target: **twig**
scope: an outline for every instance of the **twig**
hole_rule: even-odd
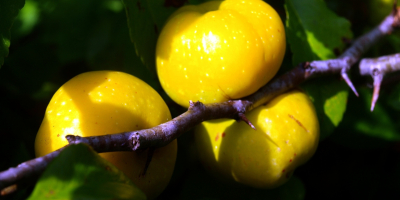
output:
[[[231,100],[226,102],[206,105],[199,102],[191,102],[188,111],[175,118],[168,122],[152,128],[124,133],[92,137],[82,137],[70,135],[66,136],[70,144],[77,143],[88,143],[96,152],[127,151],[134,151],[165,146],[172,141],[196,125],[207,120],[223,118],[243,119],[245,113],[267,102],[276,96],[300,84],[306,80],[316,75],[340,73],[355,93],[358,95],[347,76],[347,72],[350,68],[370,46],[385,35],[389,34],[393,31],[394,27],[398,27],[399,22],[397,10],[390,15],[377,27],[370,32],[362,36],[354,42],[352,46],[348,49],[337,59],[322,61],[305,62],[300,64],[292,70],[279,77],[274,79],[267,84],[252,95],[240,100]],[[35,174],[41,173],[52,159],[58,155],[59,151],[56,151],[45,156],[28,161],[19,165],[18,167],[9,169],[0,173],[0,189],[16,183]]]
[[[342,77],[355,94],[357,96],[359,96],[354,86],[349,78],[347,73],[350,69],[361,57],[361,55],[381,38],[392,33],[394,29],[399,27],[400,19],[399,9],[394,6],[393,12],[388,16],[376,27],[371,31],[362,36],[355,40],[351,47],[346,50],[339,58],[330,60],[322,61],[314,61],[310,63],[311,68],[315,68],[313,72],[318,74],[330,72],[331,73],[336,73],[340,71]]]
[[[6,171],[0,172],[0,189],[4,195],[11,193],[8,191],[3,191],[3,188],[4,189],[19,182],[20,181],[28,179],[33,177],[38,174],[42,173],[47,166],[53,159],[59,155],[59,153],[66,147],[64,147],[60,149],[50,153],[42,157],[39,157],[25,162],[21,164],[14,168],[10,168]]]
[[[360,70],[360,74],[366,76],[366,75],[370,75],[373,79],[374,81],[373,86],[374,84],[374,90],[371,105],[371,112],[373,111],[379,96],[380,87],[384,76],[387,73],[400,70],[400,54],[394,54],[392,55],[384,56],[376,58],[368,58],[362,59],[359,66]]]

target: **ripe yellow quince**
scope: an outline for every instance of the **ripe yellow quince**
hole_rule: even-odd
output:
[[[257,130],[253,130],[249,126],[242,122],[238,124],[235,120],[221,119],[204,122],[195,128],[195,141],[198,148],[199,156],[205,168],[213,174],[221,179],[229,182],[245,184],[254,187],[267,189],[279,186],[286,182],[291,176],[295,168],[309,160],[316,150],[319,139],[319,125],[316,113],[313,104],[305,94],[299,91],[295,90],[281,95],[275,98],[267,104],[259,107],[247,113],[247,117],[255,126]]]
[[[190,5],[182,7],[172,14],[162,30],[158,39],[156,50],[156,63],[158,76],[164,90],[174,101],[183,106],[189,107],[189,100],[202,102],[206,104],[226,101],[227,100],[240,98],[251,94],[267,83],[277,72],[283,60],[286,44],[284,26],[279,16],[273,8],[261,0],[229,0],[225,1],[211,1],[198,5]]]
[[[43,156],[68,144],[65,136],[70,134],[81,136],[92,136],[119,133],[154,127],[171,119],[171,114],[166,104],[156,91],[140,79],[126,73],[113,71],[94,71],[81,74],[73,78],[60,87],[54,95],[49,103],[42,123],[36,137],[35,144],[35,150],[36,156]],[[177,152],[177,142],[175,140],[166,146],[156,149],[151,162],[145,175],[141,175],[145,167],[148,152],[112,152],[99,154],[113,164],[123,172],[147,195],[148,199],[152,199],[159,195],[166,187],[173,173]]]

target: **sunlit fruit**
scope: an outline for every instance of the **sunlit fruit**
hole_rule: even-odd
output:
[[[122,72],[110,71],[94,71],[81,74],[73,78],[60,87],[54,95],[49,103],[42,123],[36,137],[35,144],[35,150],[36,156],[43,156],[68,144],[65,135],[93,136],[118,133],[154,127],[171,119],[171,114],[166,104],[156,91],[144,82],[133,76]],[[122,171],[147,195],[148,199],[153,199],[163,191],[168,184],[173,172],[177,153],[177,142],[175,140],[166,146],[155,150],[152,160],[145,175],[142,175],[147,157],[147,152],[118,152],[100,153],[101,156],[109,161]]]
[[[182,7],[171,15],[159,36],[156,49],[156,63],[158,76],[164,90],[174,101],[183,106],[188,107],[190,101],[200,101],[206,104],[226,101],[227,100],[240,98],[251,94],[267,83],[277,72],[283,59],[285,51],[285,30],[280,17],[270,5],[260,0],[228,0],[226,1],[211,1],[198,5],[190,5]]]

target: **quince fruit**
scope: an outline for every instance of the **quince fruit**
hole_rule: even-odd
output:
[[[205,104],[222,102],[247,96],[253,93],[268,82],[277,72],[282,62],[286,48],[285,31],[281,18],[271,6],[260,0],[229,0],[225,1],[211,1],[198,5],[188,5],[182,7],[172,14],[163,28],[158,39],[156,50],[156,64],[158,76],[161,84],[166,93],[177,103],[185,107],[189,107],[189,101],[200,101]]]
[[[195,128],[195,141],[198,148],[199,157],[205,168],[217,177],[226,182],[234,183],[238,183],[258,188],[268,189],[277,187],[288,181],[296,168],[309,160],[317,149],[319,138],[319,125],[316,113],[313,104],[305,94],[299,91],[294,90],[281,95],[275,98],[267,104],[259,107],[247,113],[247,117],[253,124],[257,130],[253,130],[246,123],[238,123],[234,120],[230,119],[222,119],[207,121],[203,123]]]
[[[35,152],[37,157],[43,156],[68,144],[65,136],[70,134],[81,136],[94,136],[126,132],[154,127],[171,119],[171,114],[166,104],[156,91],[140,79],[126,73],[113,71],[93,71],[78,75],[67,82],[57,90],[47,107],[44,118],[37,134],[35,142]],[[151,162],[145,175],[142,175],[147,157],[147,152],[116,152],[100,153],[100,155],[125,173],[146,195],[149,199],[153,199],[157,196],[166,188],[173,173],[177,152],[177,142],[175,140],[166,146],[156,149]]]

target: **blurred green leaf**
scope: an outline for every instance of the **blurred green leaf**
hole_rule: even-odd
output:
[[[32,98],[36,100],[39,100],[51,98],[52,95],[56,92],[59,87],[59,85],[57,85],[51,82],[44,82],[40,90],[32,94]]]
[[[116,13],[118,13],[123,10],[123,5],[121,1],[117,0],[111,0],[107,1],[104,1],[104,6],[110,10]]]
[[[393,112],[393,109],[385,105],[385,97],[381,96],[377,103],[373,112],[370,111],[372,95],[372,89],[368,88],[358,88],[360,97],[355,97],[351,96],[349,99],[349,106],[345,114],[343,123],[335,130],[335,134],[332,135],[332,140],[342,145],[358,149],[373,149],[387,147],[389,144],[400,140],[400,134],[399,129],[400,127],[396,121],[400,120],[396,112]]]
[[[128,20],[128,25],[130,32],[131,41],[134,43],[136,50],[137,56],[138,54],[142,61],[151,71],[155,72],[155,49],[158,36],[165,22],[168,18],[177,8],[172,6],[175,4],[168,4],[174,1],[167,1],[169,0],[161,1],[137,0],[122,0],[125,6],[126,13]],[[185,1],[175,1],[177,3]]]
[[[293,56],[293,64],[296,65],[304,61],[323,60],[335,58],[335,52],[341,51],[344,47],[343,39],[353,37],[350,28],[350,24],[346,19],[339,17],[334,13],[330,11],[322,0],[286,0],[285,8],[288,17],[286,23],[288,40]],[[304,87],[313,100],[316,107],[321,127],[321,139],[323,139],[331,133],[341,120],[346,109],[346,104],[348,93],[348,87],[341,82],[336,81],[332,78],[319,78],[305,84]]]
[[[88,146],[84,144],[79,144],[70,146],[61,152],[59,156],[50,163],[46,170],[40,178],[32,194],[29,198],[30,200],[35,199],[94,199],[98,200],[103,199],[131,199],[133,200],[146,199],[145,195],[119,170],[101,157]]]
[[[362,89],[360,91],[360,97],[362,94],[362,99],[364,107],[362,113],[364,113],[364,116],[359,116],[353,126],[354,129],[359,132],[375,138],[377,138],[389,141],[400,141],[400,133],[397,131],[396,124],[393,118],[389,113],[387,109],[386,109],[380,104],[376,105],[373,112],[370,112],[368,108],[369,108],[371,104],[372,94],[372,90]],[[356,112],[352,114],[361,114]]]
[[[9,51],[8,49],[10,45],[10,37],[11,39],[10,30],[12,25],[19,11],[24,5],[25,1],[23,0],[0,0],[0,68],[2,64],[3,65],[5,56],[8,56]]]
[[[18,18],[21,22],[21,24],[18,31],[20,34],[21,35],[25,35],[29,34],[38,22],[39,20],[39,14],[40,10],[39,9],[36,1],[30,0],[26,0],[24,7],[20,12],[18,16]]]

